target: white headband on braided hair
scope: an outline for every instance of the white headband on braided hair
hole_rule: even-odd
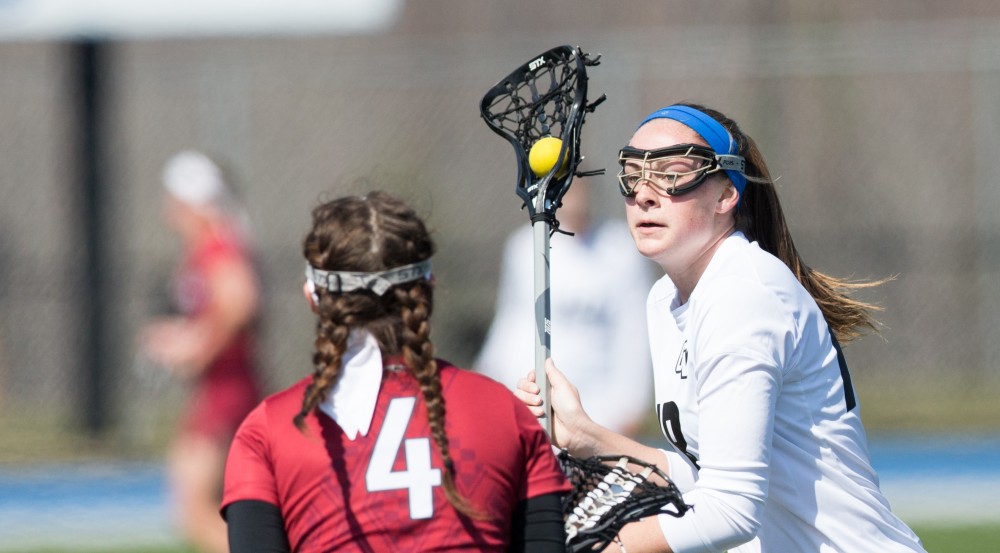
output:
[[[431,261],[428,259],[423,261],[383,271],[370,273],[362,272],[328,271],[318,269],[306,263],[305,275],[308,281],[316,287],[325,289],[333,293],[348,292],[359,290],[370,290],[379,296],[383,295],[394,285],[422,279],[429,280],[431,276]]]

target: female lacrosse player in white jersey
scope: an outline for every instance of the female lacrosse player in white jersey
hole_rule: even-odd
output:
[[[639,252],[660,264],[667,274],[653,286],[646,304],[658,416],[669,446],[658,451],[598,426],[583,411],[576,390],[551,361],[547,366],[553,410],[553,433],[558,445],[581,457],[598,454],[628,454],[659,464],[675,482],[694,509],[681,518],[661,515],[628,525],[608,551],[721,552],[923,552],[919,538],[893,514],[877,483],[845,360],[839,345],[875,328],[870,305],[848,298],[850,290],[879,283],[846,283],[808,268],[795,250],[765,161],[752,139],[721,113],[694,105],[675,105],[656,111],[643,121],[620,155],[620,182],[631,232]],[[541,402],[533,373],[519,383],[518,396],[541,416]]]

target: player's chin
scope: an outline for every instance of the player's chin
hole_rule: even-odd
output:
[[[666,248],[662,238],[653,234],[654,233],[648,232],[633,232],[633,238],[638,252],[642,255],[648,258],[655,258]]]

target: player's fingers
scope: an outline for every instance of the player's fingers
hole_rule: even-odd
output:
[[[514,391],[514,395],[528,407],[530,412],[536,417],[541,417],[545,415],[544,410],[541,406],[542,402],[541,398],[539,397],[537,393],[528,393],[522,390],[518,389]]]
[[[539,389],[536,383],[535,385],[536,379],[535,370],[533,369],[526,374],[524,378],[518,380],[516,386],[518,389],[522,389],[528,392],[537,393]]]
[[[534,371],[525,378],[518,380],[516,387],[516,391],[521,391],[528,394],[537,395],[541,390],[534,380]]]
[[[535,382],[536,380],[535,369],[531,369],[526,375],[525,379],[531,382]]]

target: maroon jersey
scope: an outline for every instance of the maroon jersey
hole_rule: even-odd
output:
[[[223,507],[239,500],[261,500],[279,507],[293,552],[362,551],[507,551],[512,514],[518,501],[545,494],[569,490],[569,485],[558,465],[545,433],[526,407],[503,386],[479,374],[468,372],[439,361],[443,395],[446,403],[446,427],[458,489],[474,508],[487,515],[489,520],[477,521],[461,517],[448,501],[441,485],[443,464],[429,428],[426,409],[416,380],[409,370],[385,370],[369,434],[349,441],[335,421],[322,413],[313,412],[306,418],[307,430],[304,434],[293,425],[293,418],[299,411],[310,377],[265,400],[247,418],[238,431],[227,461]]]
[[[239,424],[260,400],[261,395],[253,360],[253,339],[249,330],[245,329],[238,333],[196,380],[181,423],[182,431],[228,441]],[[211,301],[210,292],[207,282],[214,265],[235,258],[249,264],[249,256],[238,240],[228,233],[219,233],[207,238],[189,253],[175,277],[174,284],[175,300],[180,310],[186,316],[195,319],[202,316]]]

